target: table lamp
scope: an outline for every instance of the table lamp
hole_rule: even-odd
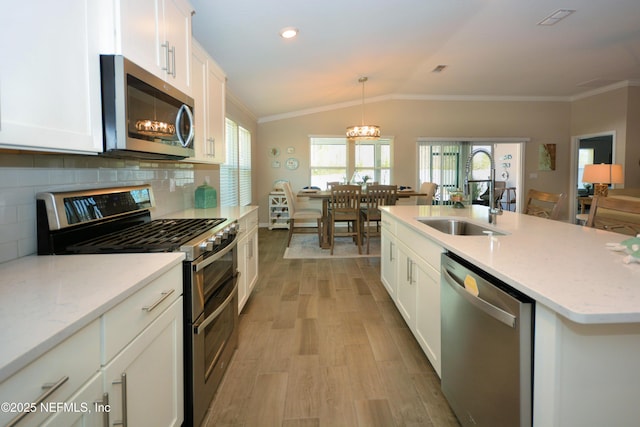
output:
[[[622,165],[618,164],[606,164],[593,164],[585,165],[582,181],[592,183],[594,184],[594,196],[600,195],[604,196],[608,196],[608,188],[609,184],[619,184],[623,183],[623,178]]]

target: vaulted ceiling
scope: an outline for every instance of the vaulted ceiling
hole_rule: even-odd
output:
[[[518,98],[569,99],[609,85],[640,82],[640,0],[323,0],[190,0],[196,11],[193,20],[193,34],[227,73],[229,90],[261,121],[303,112],[361,103],[362,87],[357,78],[368,75],[365,91],[368,102],[378,99],[457,99]],[[559,9],[576,11],[554,25],[538,24]],[[279,37],[279,31],[285,27],[298,27],[299,35],[290,41]],[[440,64],[447,67],[441,72],[432,71]]]

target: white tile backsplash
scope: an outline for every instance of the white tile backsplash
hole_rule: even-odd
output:
[[[152,184],[157,206],[151,213],[155,217],[193,207],[193,195],[196,187],[194,166],[190,164],[175,162],[158,162],[112,159],[90,156],[22,154],[0,154],[0,263],[36,253],[36,213],[35,194],[42,191],[58,191],[102,187],[148,184]]]

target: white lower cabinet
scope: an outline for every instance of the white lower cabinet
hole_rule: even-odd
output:
[[[130,343],[111,361],[103,369],[104,391],[108,393],[111,410],[109,414],[109,425],[116,425],[145,426],[181,426],[183,419],[183,363],[182,298],[181,296]]]
[[[100,371],[100,321],[96,320],[91,323],[34,361],[0,384],[0,402],[7,402],[10,406],[0,411],[0,425],[13,425],[12,420],[20,427],[37,426],[41,425],[47,417],[69,411],[59,405],[76,400],[75,396],[82,391],[84,384]],[[25,409],[25,404],[33,404],[32,408]],[[19,418],[20,412],[25,414]]]
[[[59,408],[62,409],[50,417],[41,425],[44,427],[54,427],[58,426],[79,427],[105,427],[109,425],[109,412],[108,399],[106,400],[103,391],[103,385],[102,374],[98,373],[73,396],[65,402],[65,406]]]
[[[382,230],[381,279],[399,311],[438,375],[441,371],[440,292],[440,258],[443,248],[427,238],[421,236],[411,229],[401,224],[396,224],[393,219],[383,213]]]
[[[258,212],[255,210],[245,216],[239,219],[240,228],[243,233],[238,242],[238,269],[239,273],[238,282],[238,311],[241,312],[256,284],[258,275]]]
[[[381,235],[381,280],[392,299],[396,299],[397,286],[398,252],[395,237],[389,228],[390,222],[383,216]]]
[[[416,291],[416,308],[415,329],[414,334],[418,342],[430,361],[434,369],[439,377],[441,374],[441,336],[440,285],[440,273],[431,266],[422,262],[417,262],[415,266],[417,270]]]

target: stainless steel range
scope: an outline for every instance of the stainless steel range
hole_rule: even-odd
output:
[[[150,209],[156,204],[150,185],[63,192],[47,192],[37,194],[37,243],[39,255],[169,252],[183,251],[186,258],[183,267],[185,378],[185,426],[200,425],[237,346],[238,333],[237,260],[236,243],[240,232],[237,222],[223,218],[171,219],[151,219]]]

